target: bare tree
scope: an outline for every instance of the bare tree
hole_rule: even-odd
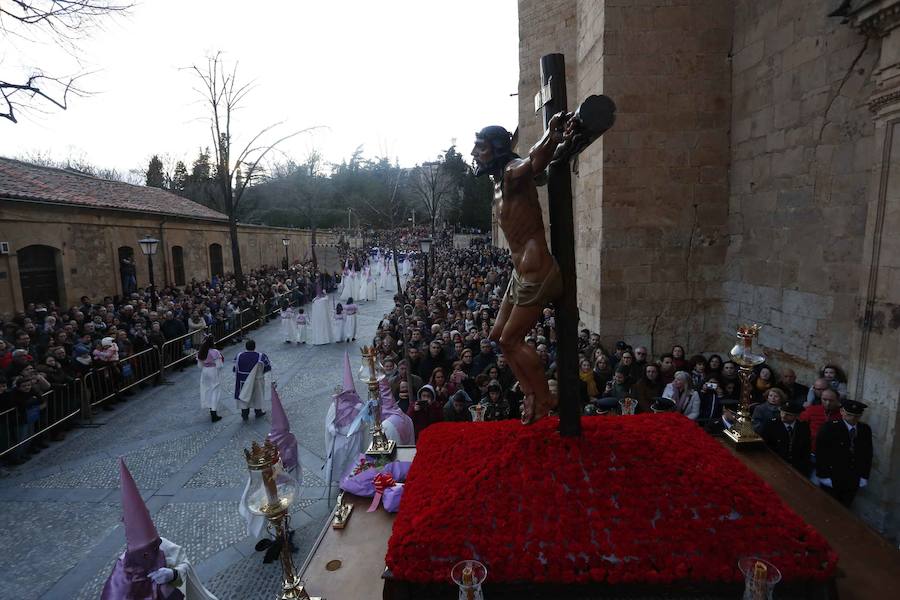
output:
[[[410,184],[414,194],[422,200],[430,220],[432,238],[435,238],[435,227],[437,218],[445,206],[455,198],[456,190],[451,177],[446,173],[442,162],[426,162],[416,168]]]
[[[102,19],[116,13],[124,13],[132,7],[132,3],[124,3],[113,0],[5,0],[0,3],[0,37],[30,42],[52,42],[73,56],[79,53],[78,42]],[[79,86],[79,80],[88,73],[69,75],[52,75],[37,67],[31,67],[29,71],[17,77],[10,77],[0,74],[0,116],[14,123],[18,123],[18,113],[28,108],[40,111],[44,104],[67,110],[70,96],[83,96],[88,93]]]
[[[234,276],[240,289],[244,288],[244,283],[237,229],[239,209],[245,190],[263,175],[260,163],[272,150],[285,141],[302,133],[310,131],[316,127],[291,132],[267,143],[263,143],[263,139],[271,139],[273,132],[283,123],[279,122],[265,127],[252,136],[242,148],[233,146],[232,117],[253,87],[252,82],[238,83],[236,62],[231,70],[227,70],[220,51],[215,56],[208,58],[204,69],[195,65],[190,68],[197,76],[201,83],[200,87],[195,89],[208,105],[216,171],[215,180],[229,224]]]

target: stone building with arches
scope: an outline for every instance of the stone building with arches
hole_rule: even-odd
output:
[[[192,279],[203,280],[231,271],[232,255],[226,215],[164,190],[105,180],[74,171],[39,166],[0,157],[0,314],[22,310],[29,302],[54,302],[63,306],[75,305],[84,294],[91,297],[121,295],[131,285],[144,288],[149,282],[148,262],[137,241],[150,236],[160,241],[152,263],[156,285],[183,285]],[[239,226],[239,243],[244,271],[266,265],[280,265],[285,255],[284,239],[288,239],[288,254],[291,262],[309,258],[311,236],[310,231],[243,224]],[[317,246],[335,243],[333,233],[317,232]]]

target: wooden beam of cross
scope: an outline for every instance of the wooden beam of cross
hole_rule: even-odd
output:
[[[577,303],[574,218],[570,161],[598,138],[614,124],[616,107],[612,100],[605,96],[591,95],[574,112],[577,127],[574,137],[558,146],[547,171],[551,249],[561,271],[564,293],[556,302],[557,358],[559,433],[564,436],[577,436],[581,433],[577,348],[579,313]],[[540,62],[541,88],[535,96],[535,112],[542,111],[545,132],[553,114],[567,111],[567,102],[564,54],[543,55]]]

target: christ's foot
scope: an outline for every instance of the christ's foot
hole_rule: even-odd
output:
[[[534,394],[527,394],[523,396],[520,407],[522,425],[527,425],[533,423],[535,419],[534,416],[534,401],[535,397]]]

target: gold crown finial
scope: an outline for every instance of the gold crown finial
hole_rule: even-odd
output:
[[[750,337],[754,338],[758,336],[758,334],[761,329],[761,325],[755,323],[748,325],[743,325],[739,326],[737,332],[738,336],[743,337]]]
[[[244,449],[245,458],[250,469],[262,469],[276,464],[280,459],[277,447],[267,438],[261,447],[256,441],[252,442],[250,450]]]

